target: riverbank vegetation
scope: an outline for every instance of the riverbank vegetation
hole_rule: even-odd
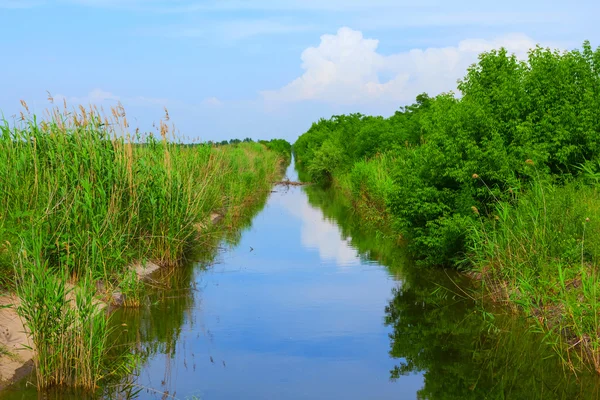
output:
[[[581,50],[562,52],[536,47],[524,62],[502,49],[482,54],[458,85],[460,96],[448,92],[432,98],[425,93],[417,96],[415,104],[402,108],[389,118],[353,114],[337,116],[317,122],[293,144],[297,161],[313,181],[332,182],[352,194],[355,203],[374,224],[389,227],[405,242],[416,262],[423,266],[446,266],[469,271],[480,279],[494,298],[526,313],[538,327],[551,334],[546,337],[571,368],[589,365],[600,373],[599,309],[600,203],[598,180],[600,168],[600,49],[594,50],[587,41]]]
[[[424,381],[417,398],[434,399],[501,399],[512,398],[543,399],[589,399],[598,397],[600,382],[594,373],[585,371],[576,375],[566,374],[551,348],[540,342],[545,333],[530,331],[527,319],[522,315],[514,315],[493,304],[482,305],[479,298],[470,292],[473,281],[465,275],[453,270],[434,268],[420,268],[412,263],[404,246],[398,246],[397,237],[378,221],[369,224],[368,214],[356,209],[357,202],[341,190],[324,190],[320,185],[311,185],[304,189],[311,205],[322,211],[326,219],[336,223],[341,238],[351,244],[362,259],[376,262],[384,266],[400,283],[392,289],[385,311],[385,324],[391,327],[389,356],[397,361],[390,371],[390,380],[402,379],[406,375],[422,374]]]
[[[209,228],[212,214],[234,218],[270,189],[281,173],[281,163],[285,161],[279,142],[233,144],[219,147],[208,144],[189,146],[179,143],[168,123],[168,113],[155,132],[149,134],[131,133],[124,109],[120,106],[111,110],[111,116],[106,116],[96,107],[73,110],[56,108],[43,120],[31,115],[23,102],[24,109],[19,121],[11,124],[5,120],[0,124],[0,226],[0,281],[3,291],[16,291],[19,301],[15,306],[24,323],[36,352],[34,359],[38,389],[62,385],[92,390],[109,375],[134,367],[131,358],[109,358],[110,316],[101,308],[118,296],[126,304],[139,304],[142,285],[134,267],[149,261],[162,267],[181,266]]]

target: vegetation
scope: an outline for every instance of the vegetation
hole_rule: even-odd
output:
[[[291,158],[292,145],[284,139],[272,139],[268,141],[266,140],[260,140],[257,142],[267,147],[267,149],[274,151],[280,154],[281,157],[288,160]],[[224,140],[220,142],[216,143],[211,142],[209,143],[215,145],[224,146],[233,144],[248,143],[254,143],[254,140],[250,138],[245,138],[244,140],[236,139]]]
[[[292,147],[290,143],[285,140],[281,139],[274,139],[269,141],[260,141],[258,142],[264,145],[270,150],[279,154],[285,160],[289,161],[291,158]]]
[[[600,249],[597,236],[600,201],[598,190],[600,147],[600,49],[594,50],[586,41],[581,50],[560,52],[538,47],[530,51],[527,61],[521,61],[503,49],[482,54],[459,83],[460,98],[449,92],[433,98],[425,94],[417,96],[415,104],[402,108],[389,118],[367,116],[356,114],[337,116],[314,124],[294,145],[295,157],[312,180],[334,183],[351,193],[355,202],[374,223],[389,225],[407,244],[413,256],[421,266],[445,266],[477,271],[494,296],[524,310],[545,330],[557,333],[546,337],[565,355],[566,363],[576,369],[577,359],[587,361],[600,373],[600,341],[598,337],[598,257]]]
[[[25,103],[20,121],[11,126],[6,120],[0,126],[0,156],[4,161],[0,165],[0,282],[5,290],[15,290],[20,300],[17,310],[25,322],[36,351],[35,361],[38,389],[63,385],[92,390],[102,380],[119,370],[132,368],[132,360],[126,357],[107,365],[110,348],[110,316],[102,310],[101,300],[109,302],[116,291],[133,304],[139,303],[140,283],[131,266],[149,260],[163,267],[181,265],[208,229],[211,213],[216,211],[233,219],[268,190],[280,171],[281,153],[258,143],[242,143],[219,147],[206,144],[187,146],[177,142],[167,124],[168,112],[155,133],[129,135],[126,114],[121,106],[114,109],[109,119],[95,107],[70,111],[55,109],[43,122],[31,115]]]
[[[424,382],[416,398],[429,399],[504,399],[510,398],[545,399],[583,399],[596,398],[600,389],[599,382],[594,373],[566,374],[556,354],[542,342],[544,334],[528,329],[528,321],[492,304],[482,306],[481,299],[471,295],[472,279],[449,269],[424,268],[414,265],[406,255],[406,248],[398,245],[395,236],[378,224],[365,224],[369,219],[342,190],[323,190],[319,185],[305,186],[310,204],[320,209],[328,220],[335,221],[343,240],[348,241],[364,260],[376,260],[378,264],[385,265],[400,283],[392,289],[385,311],[385,324],[390,327],[389,354],[397,363],[390,371],[391,380],[402,379],[406,375],[422,374]]]

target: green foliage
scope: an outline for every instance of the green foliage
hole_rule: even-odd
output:
[[[328,219],[336,222],[342,239],[349,241],[364,260],[375,260],[402,282],[391,290],[385,312],[385,323],[390,329],[390,343],[389,354],[396,364],[390,371],[390,378],[395,381],[405,375],[420,374],[424,381],[416,397],[420,399],[504,399],[510,398],[545,399],[579,399],[596,398],[597,389],[597,374],[591,373],[568,374],[561,367],[560,360],[544,342],[544,334],[531,330],[526,319],[495,309],[494,314],[484,311],[480,302],[475,289],[466,277],[453,271],[419,267],[414,265],[390,232],[368,223],[369,216],[357,211],[345,192],[340,190],[325,190],[317,185],[305,186],[310,204],[319,208]]]
[[[600,252],[599,232],[600,202],[597,186],[600,181],[600,48],[594,51],[586,41],[581,50],[560,52],[538,47],[530,51],[526,61],[521,61],[503,49],[481,54],[478,63],[470,67],[458,86],[462,96],[458,98],[449,93],[432,98],[421,94],[414,105],[399,110],[391,118],[367,117],[356,114],[318,121],[293,145],[298,162],[312,178],[318,181],[332,180],[351,192],[356,205],[368,204],[389,220],[396,231],[406,238],[411,252],[420,264],[474,268],[487,284],[493,297],[520,306],[543,330],[556,333],[547,337],[563,356],[566,349],[577,356],[564,357],[572,369],[577,358],[600,372],[599,307],[600,281],[597,274]]]
[[[130,136],[124,110],[119,107],[113,110],[110,121],[94,108],[75,111],[54,111],[47,121],[39,121],[27,112],[17,124],[0,123],[0,220],[0,286],[17,291],[21,304],[17,310],[31,335],[36,352],[36,368],[38,389],[61,384],[92,390],[115,369],[130,369],[121,360],[113,370],[101,362],[110,349],[109,317],[96,306],[99,297],[111,300],[110,291],[121,291],[128,305],[139,304],[142,285],[132,267],[137,261],[150,260],[162,266],[180,266],[203,235],[209,234],[206,223],[212,212],[218,211],[230,219],[238,218],[253,201],[267,193],[279,171],[282,156],[260,144],[249,141],[218,147],[207,144],[183,145],[170,139],[171,133],[162,121],[156,134]]]
[[[314,124],[294,145],[294,152],[299,163],[314,181],[344,180],[345,175],[351,174],[351,189],[355,196],[365,193],[383,203],[397,230],[408,239],[413,254],[424,265],[462,266],[467,246],[467,230],[478,214],[489,215],[494,213],[496,201],[512,201],[511,193],[533,179],[529,163],[535,163],[537,174],[560,176],[563,180],[578,173],[576,166],[598,158],[600,151],[600,50],[593,51],[587,41],[581,50],[562,53],[537,47],[530,52],[527,61],[520,61],[502,49],[482,54],[459,83],[462,96],[457,99],[451,92],[431,98],[424,94],[418,96],[415,104],[401,109],[389,118],[369,117],[358,114],[338,116]],[[373,170],[369,179],[365,165],[378,162],[381,153],[395,160],[383,178]],[[386,181],[380,185],[372,183],[379,180]]]
[[[273,139],[269,141],[262,140],[258,142],[262,144],[268,149],[278,154],[287,162],[291,159],[292,145],[284,139]]]
[[[19,257],[19,264],[16,268],[18,282],[17,291],[20,301],[17,311],[20,317],[24,320],[35,350],[34,362],[38,389],[45,389],[52,386],[62,385],[91,390],[95,389],[98,382],[118,370],[134,364],[133,357],[120,358],[117,362],[109,362],[106,356],[108,352],[109,318],[94,297],[93,283],[87,279],[82,279],[77,287],[68,286],[66,271],[61,275],[53,272],[48,261],[42,258],[42,241],[37,239],[32,253],[22,252]],[[40,235],[34,235],[40,240]]]
[[[472,226],[470,233],[470,257],[497,298],[520,306],[543,330],[555,332],[551,344],[556,347],[560,354],[571,353],[565,360],[572,368],[578,367],[581,362],[592,366],[596,371],[600,371],[600,340],[598,333],[600,306],[598,299],[600,284],[597,269],[600,264],[600,193],[597,186],[591,187],[577,181],[561,186],[537,178],[513,203],[497,203],[496,218],[489,219],[483,218]]]

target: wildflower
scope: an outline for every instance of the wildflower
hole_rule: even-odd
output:
[[[479,177],[479,175],[475,173],[472,175],[473,180],[474,179],[478,179]]]
[[[534,166],[534,164],[533,160],[529,159],[528,159],[524,162],[528,165]]]
[[[479,215],[479,211],[477,207],[476,206],[472,206],[471,208],[474,213],[474,214]]]

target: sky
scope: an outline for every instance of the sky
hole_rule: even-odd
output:
[[[0,0],[0,110],[8,121],[21,110],[20,99],[38,114],[50,106],[47,91],[57,101],[66,100],[70,106],[96,104],[107,107],[122,102],[131,125],[147,131],[164,116],[165,106],[182,139],[189,141],[252,137],[256,139],[284,138],[292,142],[318,119],[353,112],[389,116],[400,107],[412,103],[417,94],[424,92],[434,95],[456,89],[456,83],[481,52],[503,47],[523,58],[536,45],[564,50],[579,48],[586,38],[595,47],[600,45],[599,2],[592,0],[566,1],[544,0],[466,1],[438,0],[117,0]]]

